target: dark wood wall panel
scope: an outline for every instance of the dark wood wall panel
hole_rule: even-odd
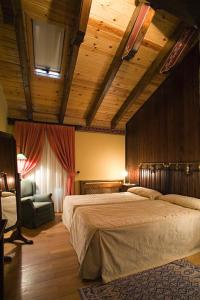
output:
[[[140,168],[139,177],[139,184],[142,186],[149,188],[158,190],[163,193],[166,193],[167,189],[168,181],[168,174],[166,169],[160,169],[160,168],[154,171],[150,170],[152,169],[144,168]]]
[[[200,198],[200,171],[199,166],[196,165],[196,167],[191,165],[191,171],[187,174],[184,169],[176,170],[169,170],[169,184],[168,193],[172,193],[186,195],[195,197]]]
[[[131,182],[139,182],[139,170],[138,165],[142,162],[189,162],[200,161],[200,110],[199,87],[199,48],[197,44],[184,60],[181,65],[176,68],[168,78],[154,94],[150,98],[145,104],[133,117],[127,124],[126,133],[126,166],[129,170]]]

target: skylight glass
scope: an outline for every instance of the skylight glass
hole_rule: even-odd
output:
[[[33,20],[33,34],[34,56],[35,72],[40,75],[52,77],[60,77],[61,68],[62,56],[64,37],[64,29],[60,27],[53,24]]]

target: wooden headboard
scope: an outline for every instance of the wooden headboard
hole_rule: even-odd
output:
[[[139,166],[139,184],[142,186],[159,190],[160,191],[165,194],[170,193],[185,195],[200,198],[200,162],[180,162],[158,163],[155,162],[151,163],[141,163]]]
[[[123,181],[124,180],[89,180],[85,181],[80,181],[80,191],[81,195],[86,194],[97,194],[108,193],[119,192],[121,185],[122,187]]]

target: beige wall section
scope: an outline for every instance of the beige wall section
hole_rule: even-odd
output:
[[[100,180],[105,179],[109,180],[116,179],[123,179],[122,172],[125,167],[125,136],[121,135],[114,135],[110,134],[96,133],[83,132],[75,131],[75,161],[76,171],[80,171],[80,174],[76,175],[75,189],[76,193],[79,193],[79,180]]]
[[[2,131],[6,132],[7,130],[7,105],[6,100],[4,94],[2,85],[0,83],[0,131]]]

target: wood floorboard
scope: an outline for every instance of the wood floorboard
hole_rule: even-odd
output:
[[[79,267],[76,255],[69,241],[69,234],[67,230],[61,222],[61,216],[57,214],[55,221],[38,229],[34,230],[23,229],[23,234],[28,238],[34,241],[34,245],[21,245],[5,244],[5,252],[14,256],[12,262],[13,263],[5,264],[5,300],[73,300],[80,299],[79,297],[78,288],[91,283],[89,282],[83,282],[79,277],[78,273]]]
[[[35,230],[30,230],[24,229],[23,234],[28,238],[34,241],[34,245],[21,245],[5,244],[5,253],[13,255],[12,263],[5,264],[5,300],[76,300],[80,299],[78,289],[83,286],[90,285],[92,282],[83,282],[79,277],[78,273],[79,267],[77,258],[75,252],[72,247],[69,240],[69,234],[67,230],[61,222],[61,215],[56,215],[55,221]],[[200,252],[188,258],[192,263],[200,265]]]

